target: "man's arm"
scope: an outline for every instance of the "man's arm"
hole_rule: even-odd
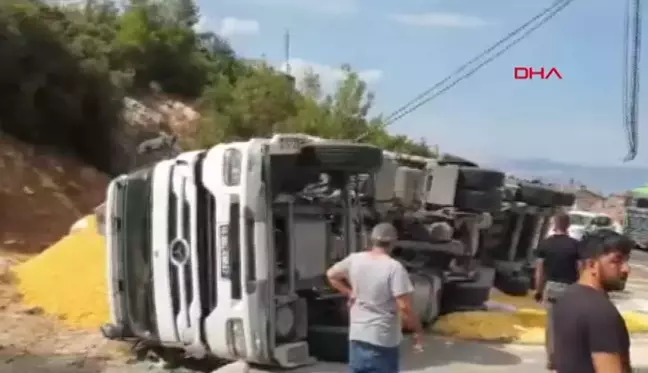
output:
[[[588,342],[591,352],[592,360],[596,373],[629,373],[632,371],[630,366],[628,346],[622,341],[620,330],[624,327],[622,319],[612,312],[607,312],[603,309],[595,309],[591,309],[586,321],[587,329]]]
[[[535,265],[535,274],[534,279],[535,291],[538,293],[542,293],[545,285],[546,281],[544,270],[544,261],[546,257],[546,250],[544,246],[544,242],[541,242],[536,251],[536,257],[537,257]]]
[[[351,262],[351,255],[350,255],[338,262],[328,269],[327,273],[326,273],[329,284],[339,292],[350,299],[354,293],[349,285],[349,270]]]

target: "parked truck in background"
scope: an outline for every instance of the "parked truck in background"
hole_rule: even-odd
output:
[[[626,197],[624,203],[624,214],[623,233],[633,239],[641,249],[646,250],[648,249],[648,188],[644,187],[631,191]]]

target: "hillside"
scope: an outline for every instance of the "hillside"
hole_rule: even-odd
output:
[[[3,135],[0,139],[0,204],[0,227],[0,251],[21,254],[31,254],[40,252],[69,231],[71,225],[103,201],[107,184],[109,180],[107,176],[84,164],[77,159],[34,147]]]
[[[7,136],[1,136],[0,141],[0,183],[0,250],[0,363],[11,363],[18,371],[41,372],[59,371],[72,372],[86,372],[107,354],[114,354],[114,348],[97,333],[72,328],[62,323],[55,317],[43,314],[42,309],[21,304],[22,296],[18,293],[12,268],[39,253],[67,234],[74,223],[103,201],[108,177],[74,158],[23,143]]]

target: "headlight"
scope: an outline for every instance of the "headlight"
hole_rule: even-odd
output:
[[[276,311],[276,333],[279,338],[287,338],[291,332],[294,327],[295,323],[295,316],[292,308],[288,305],[280,306]]]
[[[247,353],[245,343],[245,338],[243,326],[243,323],[241,319],[235,318],[237,319],[229,319],[226,324],[227,334],[227,343],[230,353],[234,356],[239,358],[247,356]]]

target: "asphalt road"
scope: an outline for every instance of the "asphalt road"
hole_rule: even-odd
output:
[[[405,345],[403,349],[403,372],[426,373],[439,373],[443,372],[464,373],[497,372],[507,371],[512,372],[536,373],[547,372],[545,368],[545,354],[542,346],[505,345],[479,342],[454,341],[434,336],[428,336],[426,342],[426,351],[421,354],[413,354]],[[648,313],[648,252],[642,251],[635,251],[631,257],[631,274],[624,292],[613,295],[615,302],[622,308]],[[635,373],[648,373],[648,340],[643,337],[633,341],[632,350],[632,358]],[[294,373],[342,373],[347,371],[345,366],[337,364],[319,364],[315,366],[299,369]],[[259,369],[250,372],[263,373]]]
[[[429,336],[426,341],[424,353],[412,353],[405,345],[402,351],[402,372],[425,373],[478,373],[482,372],[541,373],[548,372],[545,368],[545,356],[543,347],[538,346],[505,345],[458,341],[452,341],[438,337]],[[648,373],[648,359],[644,358],[648,344],[643,343],[633,346],[632,357],[634,372],[639,373]],[[349,369],[341,364],[332,364],[328,363],[297,369],[294,373],[346,373]],[[249,373],[270,373],[267,371],[253,369]]]
[[[612,294],[611,296],[620,309],[625,310],[633,310],[648,313],[648,252],[636,250],[632,253],[630,262],[631,272],[624,292]]]
[[[545,355],[543,346],[506,345],[478,342],[456,341],[436,336],[427,336],[424,353],[413,353],[408,346],[408,340],[404,344],[402,350],[402,371],[416,373],[462,373],[507,372],[541,373],[548,372],[545,368]],[[632,271],[625,292],[613,295],[615,302],[622,308],[632,309],[648,313],[648,252],[637,251],[633,253],[631,260]],[[82,373],[97,372],[97,370],[71,369],[69,362],[50,359],[49,363],[36,366],[33,359],[17,359],[10,364],[0,368],[1,372],[14,373],[30,372],[39,373],[67,372]],[[145,363],[138,363],[126,366],[110,366],[102,369],[101,373],[189,373],[187,369],[168,370]],[[648,338],[641,337],[633,340],[631,356],[635,373],[648,373]],[[296,373],[347,373],[349,368],[342,364],[321,363],[289,371]],[[245,370],[235,366],[226,367],[219,371],[223,373],[243,373]],[[249,373],[275,373],[279,372],[250,368]]]

